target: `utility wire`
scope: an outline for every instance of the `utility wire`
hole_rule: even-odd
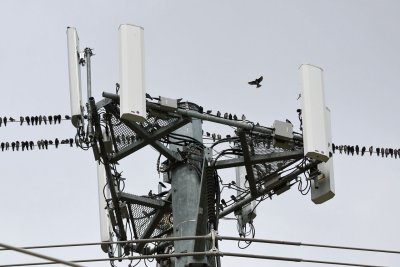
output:
[[[77,267],[82,267],[82,266],[77,264],[59,259],[45,255],[37,253],[13,246],[7,244],[1,243],[0,242],[0,247],[3,247],[8,249],[11,250],[26,254],[36,257],[51,261],[50,263],[53,264],[59,264],[57,263],[63,264],[68,266]],[[5,266],[11,266],[9,265],[2,265]]]
[[[281,245],[300,246],[304,246],[326,248],[337,249],[352,250],[381,253],[400,254],[400,251],[394,250],[389,250],[369,248],[356,247],[322,244],[308,243],[291,241],[275,240],[266,239],[250,238],[235,237],[227,236],[217,236],[217,239],[221,240],[242,241],[246,241],[260,243],[264,243]],[[107,244],[116,244],[139,243],[148,243],[160,241],[168,241],[187,240],[204,239],[208,239],[212,238],[208,235],[203,236],[195,236],[177,237],[161,238],[139,239],[128,241],[99,242],[74,243],[66,244],[44,245],[19,247],[22,249],[34,249],[57,248],[70,247],[87,246]],[[0,252],[10,250],[9,248],[2,248]]]
[[[343,262],[315,260],[298,258],[273,256],[254,254],[232,253],[228,252],[212,251],[207,251],[205,252],[197,252],[181,253],[163,254],[151,255],[129,256],[125,257],[103,258],[94,259],[76,260],[70,262],[79,263],[97,262],[104,261],[114,261],[145,259],[155,259],[175,257],[192,256],[224,256],[239,257],[257,259],[273,260],[278,261],[300,262],[317,263],[331,265],[353,266],[358,267],[386,267],[381,265],[370,265],[364,264]],[[30,263],[14,264],[0,265],[0,267],[33,266],[34,265],[44,265],[57,264],[54,262],[43,262],[39,263]]]
[[[356,247],[344,246],[331,245],[321,244],[317,244],[298,242],[289,241],[273,240],[264,239],[250,238],[233,237],[225,236],[218,236],[218,239],[222,240],[243,241],[253,242],[260,243],[276,244],[281,245],[302,246],[316,247],[325,248],[339,249],[350,250],[364,251],[371,252],[387,253],[396,254],[400,254],[400,251],[392,250],[375,249],[367,248]]]

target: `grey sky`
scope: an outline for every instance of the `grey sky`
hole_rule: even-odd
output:
[[[398,35],[400,5],[398,1],[131,1],[18,1],[2,0],[0,4],[0,86],[2,94],[0,116],[7,116],[69,114],[69,104],[66,37],[66,26],[76,26],[82,47],[92,47],[96,55],[93,59],[93,87],[95,98],[100,99],[101,91],[113,91],[118,78],[117,51],[118,26],[122,23],[137,24],[145,28],[146,85],[150,94],[190,100],[209,109],[245,115],[249,119],[270,127],[275,119],[290,119],[298,130],[297,109],[301,104],[296,100],[300,90],[298,66],[310,62],[324,69],[326,103],[331,108],[333,141],[337,144],[400,148],[398,141],[400,126],[397,119],[400,82],[400,39]],[[309,195],[303,196],[294,188],[289,192],[260,204],[255,222],[257,238],[261,238],[391,249],[399,249],[400,238],[397,191],[400,185],[400,160],[366,156],[362,157],[334,154],[336,198],[322,205],[313,205]],[[92,152],[62,147],[57,150],[21,152],[0,152],[1,170],[0,200],[2,204],[0,227],[0,242],[22,246],[27,245],[99,241],[96,170]],[[400,266],[400,256],[253,244],[243,252],[391,266]],[[156,188],[158,177],[155,167],[158,154],[151,149],[145,149],[124,160],[119,169],[128,177],[127,192],[142,194]],[[76,131],[68,122],[58,125],[36,127],[14,124],[0,128],[2,141],[49,139],[73,137]],[[67,259],[98,258],[107,256],[99,248],[42,250],[41,252]],[[321,266],[325,265],[239,259],[224,257],[222,266]],[[0,264],[35,261],[19,254],[0,252]],[[237,235],[235,224],[228,222],[222,224],[220,232],[227,235]],[[264,74],[263,86],[258,89],[248,86],[246,82]],[[232,133],[230,128],[217,129],[214,125],[204,124],[204,130]],[[221,243],[224,251],[238,250],[235,243]],[[228,182],[234,178],[233,172],[222,175]],[[109,266],[104,263],[86,266]]]

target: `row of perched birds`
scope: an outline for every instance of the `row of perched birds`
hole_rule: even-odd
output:
[[[384,157],[388,157],[388,156],[397,158],[398,156],[400,159],[400,149],[386,148],[376,147],[370,146],[367,152],[367,148],[365,146],[361,147],[357,145],[356,146],[344,145],[339,145],[332,144],[332,153],[336,153],[338,150],[340,154],[355,155],[353,154],[364,156],[365,153],[369,153],[371,157],[374,153],[378,156]]]
[[[2,142],[0,143],[1,151],[8,151],[6,150],[18,151],[21,149],[22,151],[27,150],[33,150],[36,146],[39,150],[44,149],[48,149],[48,147],[54,145],[56,149],[57,148],[58,148],[60,144],[63,145],[69,144],[70,147],[72,147],[74,142],[74,138],[61,139],[55,138],[55,140],[47,140],[42,139],[35,142],[33,141],[22,141],[6,142]]]
[[[60,124],[62,120],[66,120],[70,120],[72,118],[68,115],[65,115],[63,119],[61,115],[50,115],[48,116],[42,115],[38,116],[24,116],[26,117],[20,116],[20,120],[17,120],[12,117],[0,117],[0,128],[2,125],[7,126],[8,121],[9,122],[16,122],[21,124],[19,125],[24,125],[24,121],[27,125],[33,125],[31,126],[37,125],[41,125],[42,123],[47,125],[47,123],[52,124]]]
[[[228,113],[227,112],[223,114],[219,111],[214,115],[213,113],[212,115],[212,110],[207,110],[205,113],[202,107],[200,107],[199,110],[200,113],[204,113],[218,117],[222,117],[226,119],[233,120],[239,120],[238,116],[234,114]],[[245,121],[246,119],[245,115],[243,113],[240,120]]]

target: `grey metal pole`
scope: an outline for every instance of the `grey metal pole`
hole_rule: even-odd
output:
[[[178,145],[170,145],[170,149],[187,157],[183,162],[175,166],[171,170],[172,202],[173,222],[174,236],[178,237],[189,236],[195,236],[197,230],[197,214],[200,203],[200,187],[202,163],[202,152],[198,147],[189,145],[185,147]],[[201,120],[197,119],[193,119],[191,123],[189,123],[175,131],[174,133],[193,138],[202,144],[202,129]],[[183,267],[195,264],[208,266],[206,257],[200,257],[194,258],[191,256],[183,256],[175,259],[175,267]],[[180,240],[174,242],[174,248],[176,253],[190,253],[194,251],[195,240]],[[206,227],[206,221],[204,221],[200,227]],[[202,218],[206,220],[206,215]]]

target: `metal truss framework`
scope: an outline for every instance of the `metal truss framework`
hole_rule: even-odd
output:
[[[277,175],[278,172],[294,164],[304,158],[302,144],[302,136],[295,133],[290,150],[272,146],[274,129],[263,127],[247,121],[231,120],[190,109],[190,103],[180,103],[175,110],[167,109],[159,104],[151,101],[147,101],[147,117],[145,122],[139,123],[119,119],[119,96],[108,93],[103,93],[104,99],[95,104],[91,103],[93,112],[92,116],[95,128],[95,140],[92,144],[93,149],[99,151],[100,157],[106,169],[108,184],[115,184],[115,178],[112,173],[111,166],[124,158],[148,145],[154,148],[168,160],[169,164],[180,164],[183,160],[180,154],[169,149],[165,142],[173,132],[195,119],[203,120],[236,127],[236,133],[239,141],[236,145],[240,150],[242,155],[236,158],[221,160],[213,159],[208,162],[208,166],[216,170],[242,166],[246,168],[247,178],[250,193],[247,197],[238,199],[236,203],[220,212],[218,217],[221,218],[240,209],[245,205],[262,196],[276,193],[299,175],[306,171],[317,166],[318,162],[312,162],[296,169],[284,176]],[[171,212],[171,191],[167,194],[150,196],[139,196],[122,192],[117,192],[114,187],[110,187],[112,201],[115,211],[120,240],[126,240],[126,234],[122,222],[123,218],[119,203],[127,203],[129,214],[129,219],[135,234],[135,239],[143,239],[164,236],[172,231]],[[113,147],[112,151],[106,148],[102,127],[106,128]],[[145,244],[138,244],[134,250],[143,253]],[[203,195],[205,185],[203,180],[200,194]],[[205,235],[203,231],[196,231],[200,235]],[[201,251],[197,243],[195,251]],[[136,227],[139,223],[142,227]],[[198,209],[203,210],[204,206]]]

